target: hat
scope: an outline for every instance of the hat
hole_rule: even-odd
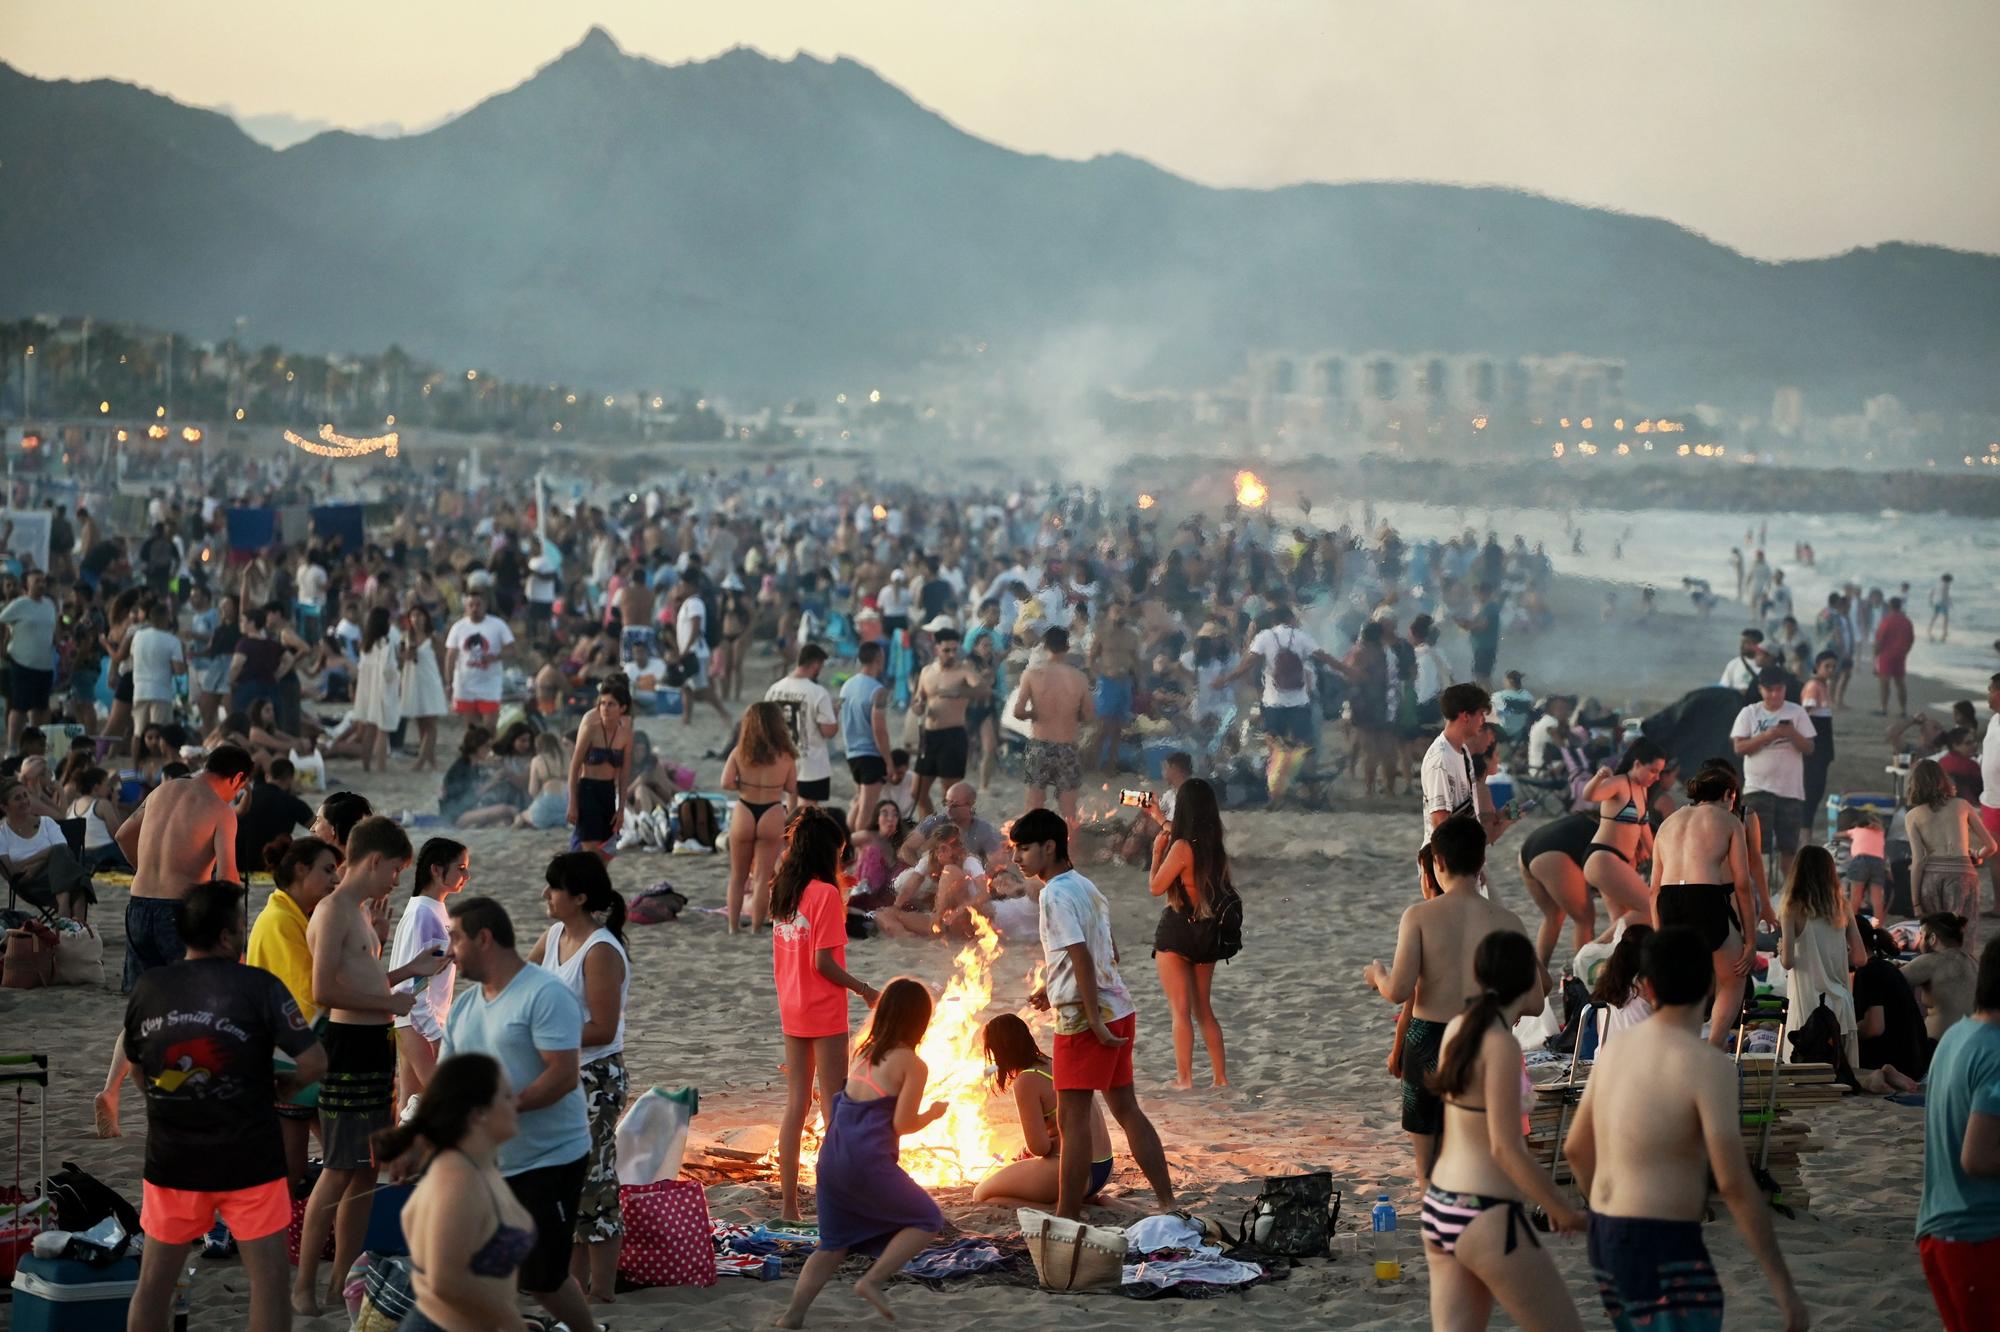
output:
[[[940,614],[922,626],[922,632],[935,633],[945,630],[957,629],[957,624],[955,618],[948,614]]]
[[[901,582],[906,581],[906,572],[899,568],[892,571],[890,579],[894,582]]]

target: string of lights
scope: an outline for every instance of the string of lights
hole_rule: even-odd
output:
[[[326,458],[354,458],[380,452],[387,458],[396,458],[399,454],[400,434],[393,431],[383,435],[368,437],[353,437],[339,434],[330,423],[321,425],[317,440],[306,438],[289,429],[283,431],[283,438],[289,443],[307,453]]]

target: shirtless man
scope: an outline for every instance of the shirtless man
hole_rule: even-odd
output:
[[[1049,659],[1025,670],[1012,715],[1030,723],[1031,738],[1027,747],[1025,766],[1027,811],[1045,807],[1045,789],[1054,789],[1061,812],[1073,835],[1078,827],[1077,794],[1083,776],[1076,744],[1081,731],[1095,716],[1089,677],[1066,660],[1069,643],[1068,631],[1057,625],[1043,635]]]
[[[920,743],[914,767],[916,775],[915,796],[919,815],[925,818],[935,812],[929,795],[934,780],[948,786],[964,778],[969,754],[969,738],[966,723],[968,709],[973,702],[985,696],[990,685],[983,673],[961,657],[961,635],[956,629],[939,629],[934,638],[938,657],[920,672],[911,706],[921,717]]]
[[[1679,925],[1694,929],[1711,948],[1716,985],[1708,1041],[1720,1050],[1729,1036],[1745,980],[1755,959],[1755,933],[1744,924],[1756,921],[1745,826],[1732,811],[1739,793],[1739,778],[1731,765],[1704,767],[1688,784],[1690,803],[1669,815],[1656,835],[1652,865],[1653,923],[1656,929]]]
[[[215,880],[238,881],[235,848],[237,820],[232,806],[255,768],[251,756],[238,746],[222,745],[209,754],[201,774],[161,784],[120,827],[114,839],[135,870],[125,917],[126,939],[124,987],[128,992],[145,971],[183,961],[185,951],[176,926],[176,904],[194,884]],[[131,1069],[121,1041],[116,1042],[105,1087],[94,1099],[94,1129],[99,1138],[120,1137],[119,1105],[123,1082]]]
[[[1393,967],[1372,960],[1363,974],[1366,983],[1395,1005],[1415,999],[1402,1058],[1402,1126],[1411,1137],[1419,1186],[1427,1186],[1443,1126],[1443,1102],[1429,1089],[1428,1080],[1437,1063],[1445,1027],[1482,988],[1473,973],[1478,943],[1497,929],[1528,933],[1517,915],[1480,894],[1480,879],[1487,843],[1486,831],[1476,819],[1462,815],[1446,819],[1433,830],[1430,843],[1442,894],[1408,907],[1401,918]]]
[[[1095,766],[1106,772],[1118,771],[1119,742],[1125,725],[1134,716],[1134,700],[1139,668],[1140,640],[1124,601],[1112,601],[1086,655],[1086,668],[1094,678],[1094,705],[1099,727],[1094,747]]]
[[[1645,942],[1640,984],[1654,1014],[1601,1049],[1563,1148],[1590,1206],[1589,1251],[1607,1313],[1615,1329],[1668,1326],[1690,1332],[1723,1327],[1723,1292],[1700,1234],[1710,1173],[1770,1282],[1786,1332],[1805,1332],[1809,1318],[1776,1241],[1765,1199],[1750,1170],[1741,1133],[1738,1074],[1733,1062],[1698,1036],[1711,991],[1710,947],[1695,931],[1669,926]]]
[[[322,1041],[328,1056],[319,1102],[324,1168],[308,1201],[292,1295],[293,1310],[308,1317],[318,1314],[317,1262],[330,1230],[334,1233],[335,1252],[328,1299],[336,1304],[365,1240],[376,1170],[369,1139],[375,1131],[391,1126],[396,1049],[390,1023],[412,1009],[416,995],[392,993],[392,987],[409,978],[433,976],[447,964],[443,952],[424,952],[407,965],[385,974],[378,961],[382,942],[372,918],[413,856],[403,829],[389,818],[374,815],[358,822],[348,836],[342,876],[331,894],[322,900],[308,921],[314,1002],[330,1019]]]
[[[656,631],[654,626],[655,594],[646,579],[643,567],[633,563],[625,572],[625,582],[619,593],[623,655],[632,657],[635,646],[644,650],[639,659],[643,661],[650,657],[656,644]]]

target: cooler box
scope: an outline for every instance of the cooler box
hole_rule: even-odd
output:
[[[139,1261],[129,1256],[102,1268],[71,1260],[47,1259],[24,1253],[12,1282],[11,1328],[16,1332],[124,1332],[129,1305],[138,1281]]]
[[[370,1216],[363,1247],[364,1251],[381,1256],[406,1256],[409,1250],[400,1219],[402,1210],[413,1192],[414,1184],[388,1184],[378,1187],[372,1196]]]
[[[1490,776],[1485,779],[1494,810],[1504,810],[1515,799],[1516,787],[1512,776],[1504,773]]]

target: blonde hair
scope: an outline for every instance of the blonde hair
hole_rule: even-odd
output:
[[[741,760],[758,767],[775,763],[782,757],[797,758],[797,751],[782,709],[776,702],[759,701],[751,704],[745,711],[741,725],[737,747]]]

